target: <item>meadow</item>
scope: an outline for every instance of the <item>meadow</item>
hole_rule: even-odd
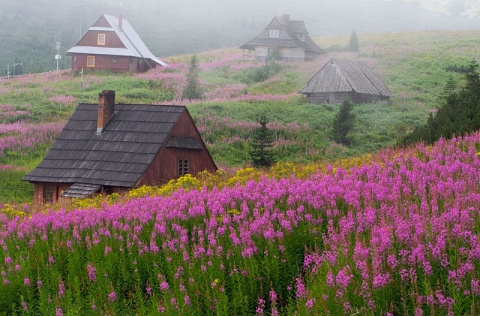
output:
[[[320,38],[321,47],[331,47],[330,52],[314,62],[299,64],[282,63],[280,72],[264,80],[257,79],[265,64],[241,60],[241,52],[232,48],[198,54],[203,100],[181,101],[190,56],[177,56],[166,59],[170,67],[141,74],[75,73],[67,71],[28,75],[0,83],[0,211],[0,294],[0,315],[138,315],[478,315],[480,290],[479,258],[480,138],[479,132],[428,146],[420,144],[406,148],[395,148],[398,139],[423,122],[441,105],[441,94],[450,75],[461,85],[464,75],[448,69],[460,69],[479,54],[480,31],[429,32],[359,36],[360,53],[343,52],[340,46],[348,44],[348,38]],[[78,103],[97,103],[99,91],[115,89],[118,103],[186,104],[220,171],[214,174],[187,175],[162,186],[136,188],[125,195],[96,196],[89,199],[73,200],[70,205],[32,206],[33,185],[20,181],[21,177],[38,164]],[[354,106],[356,121],[351,147],[330,142],[329,134],[338,106],[309,104],[297,92],[330,57],[359,57],[367,62],[395,94],[389,102]],[[249,138],[261,113],[267,113],[275,136],[274,149],[278,162],[269,170],[252,169],[248,158]]]
[[[240,171],[237,179],[209,188],[197,179],[186,179],[187,189],[177,189],[165,194],[141,194],[148,188],[140,188],[128,198],[110,197],[99,206],[30,213],[27,209],[1,214],[0,292],[0,315],[65,315],[63,314],[104,315],[158,314],[177,315],[476,315],[480,312],[479,242],[480,160],[476,149],[480,147],[480,133],[446,141],[442,140],[432,147],[418,146],[396,151],[387,150],[370,157],[364,164],[343,166],[295,170],[294,165],[278,167],[254,180],[248,180],[255,170],[244,170],[247,174],[243,181]]]
[[[200,83],[204,91],[204,99],[190,101],[180,100],[186,80],[185,75],[188,70],[189,55],[165,58],[170,68],[153,70],[143,74],[114,74],[106,72],[84,73],[65,71],[26,75],[9,81],[0,80],[0,129],[10,130],[14,124],[33,124],[42,136],[27,151],[28,141],[20,152],[10,150],[11,146],[21,147],[25,136],[20,132],[0,132],[0,179],[13,181],[20,192],[10,190],[8,184],[1,185],[0,203],[22,203],[31,201],[31,185],[20,181],[22,174],[33,168],[41,159],[52,142],[52,136],[42,130],[53,124],[63,125],[78,103],[97,103],[100,90],[109,89],[117,91],[117,101],[123,103],[186,104],[202,134],[213,157],[220,169],[231,170],[250,166],[248,151],[251,130],[257,126],[256,118],[264,112],[269,116],[269,127],[275,131],[274,151],[279,162],[308,163],[356,156],[394,146],[398,139],[425,121],[429,114],[441,106],[439,98],[450,75],[461,84],[464,75],[447,70],[464,66],[477,55],[480,44],[479,31],[430,31],[430,32],[360,35],[360,53],[342,52],[340,48],[348,43],[348,37],[321,38],[317,41],[323,47],[330,48],[330,52],[313,62],[297,64],[282,64],[281,71],[263,81],[255,82],[256,75],[265,64],[241,60],[241,51],[237,49],[222,49],[198,54],[200,69]],[[338,106],[307,104],[305,96],[296,94],[313,74],[332,57],[363,58],[392,91],[395,96],[387,103],[355,105],[356,124],[352,136],[352,145],[348,147],[331,142],[329,135]]]

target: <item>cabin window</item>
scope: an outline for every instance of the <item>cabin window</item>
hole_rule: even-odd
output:
[[[50,204],[54,202],[53,200],[54,198],[54,187],[50,185],[46,185],[44,186],[43,195],[43,199],[45,204]]]
[[[97,43],[97,45],[105,45],[105,43],[106,35],[104,34],[98,34]]]
[[[178,175],[181,176],[185,175],[189,173],[189,160],[187,159],[179,159],[178,162]]]
[[[279,32],[280,34],[279,30],[275,29],[271,29],[270,32],[270,38],[278,38],[279,36]]]
[[[88,56],[87,59],[87,67],[95,67],[95,57],[93,56]]]

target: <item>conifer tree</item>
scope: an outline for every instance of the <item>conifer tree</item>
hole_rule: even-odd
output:
[[[355,31],[354,30],[351,34],[348,47],[348,50],[352,52],[358,52],[359,50],[359,41],[357,35]]]
[[[197,55],[193,55],[190,61],[189,71],[186,76],[187,83],[182,94],[182,99],[186,99],[191,100],[196,99],[200,99],[204,96],[199,86],[198,79],[199,70],[198,63]]]
[[[355,121],[355,116],[352,112],[353,108],[353,104],[350,101],[344,100],[340,107],[339,111],[334,119],[333,126],[331,134],[332,134],[332,138],[335,142],[347,145],[351,143],[347,135],[353,130]]]
[[[268,120],[266,114],[262,114],[257,121],[260,125],[260,127],[257,127],[254,131],[252,139],[250,143],[250,149],[249,153],[253,163],[254,167],[261,167],[268,168],[275,162],[275,158],[272,150],[274,138],[273,132],[267,128]]]

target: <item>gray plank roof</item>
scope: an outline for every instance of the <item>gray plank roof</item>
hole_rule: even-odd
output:
[[[86,198],[92,195],[97,192],[100,188],[100,185],[93,185],[87,184],[75,183],[68,189],[61,193],[61,196],[73,198]]]
[[[305,49],[307,51],[320,54],[325,51],[315,43],[313,41],[306,30],[304,21],[299,21],[287,19],[285,16],[275,16],[266,28],[256,37],[240,47],[242,49],[254,50],[256,46],[265,46],[277,48],[284,47],[289,47],[293,48],[298,47]],[[284,33],[279,38],[270,38],[268,32],[273,29],[276,29]],[[305,40],[301,40],[297,35],[303,34]]]
[[[313,93],[338,92],[349,92],[354,91],[358,93],[387,96],[392,96],[391,92],[380,79],[376,76],[368,65],[364,62],[359,60],[337,59],[332,59],[315,74],[299,92],[304,94]]]
[[[147,105],[137,105],[115,104],[115,113],[106,126],[102,135],[96,135],[98,108],[98,104],[80,104],[75,111],[43,160],[35,169],[25,176],[23,180],[38,182],[55,182],[110,186],[133,187],[144,173],[160,149],[168,139],[168,135],[180,117],[187,109],[183,106]],[[186,145],[195,147],[199,146],[194,141],[183,139],[174,138],[171,142],[176,146]]]
[[[120,30],[118,23],[118,18],[116,17],[104,14],[103,15],[111,27],[92,27],[88,30],[96,31],[115,32],[126,48],[93,47],[91,46],[75,46],[68,50],[67,54],[75,53],[84,54],[106,55],[119,56],[126,56],[149,59],[162,66],[168,66],[167,64],[153,55],[127,20],[122,17],[122,27]]]

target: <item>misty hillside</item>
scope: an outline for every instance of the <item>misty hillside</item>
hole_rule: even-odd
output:
[[[472,18],[476,18],[480,17],[480,2],[477,0],[400,0],[406,3],[414,3],[418,4],[422,8],[431,11],[440,13],[448,15],[459,16],[466,16]]]
[[[73,46],[93,23],[104,13],[115,15],[122,14],[132,25],[153,53],[159,57],[198,52],[225,47],[238,47],[257,35],[270,21],[274,16],[289,13],[292,19],[304,20],[312,38],[328,35],[345,35],[355,31],[359,34],[368,33],[384,33],[406,31],[475,29],[480,27],[480,19],[466,18],[479,15],[478,0],[400,0],[396,1],[350,0],[326,0],[322,1],[304,0],[245,0],[241,1],[227,0],[168,0],[164,1],[110,0],[101,1],[89,0],[67,0],[63,1],[43,0],[30,0],[26,6],[15,0],[3,0],[0,10],[0,76],[5,75],[17,63],[16,71],[26,73],[50,71],[56,68],[55,53],[55,45],[57,41],[61,42],[60,52],[62,59],[59,64],[59,68],[70,68],[70,58],[64,53]]]

